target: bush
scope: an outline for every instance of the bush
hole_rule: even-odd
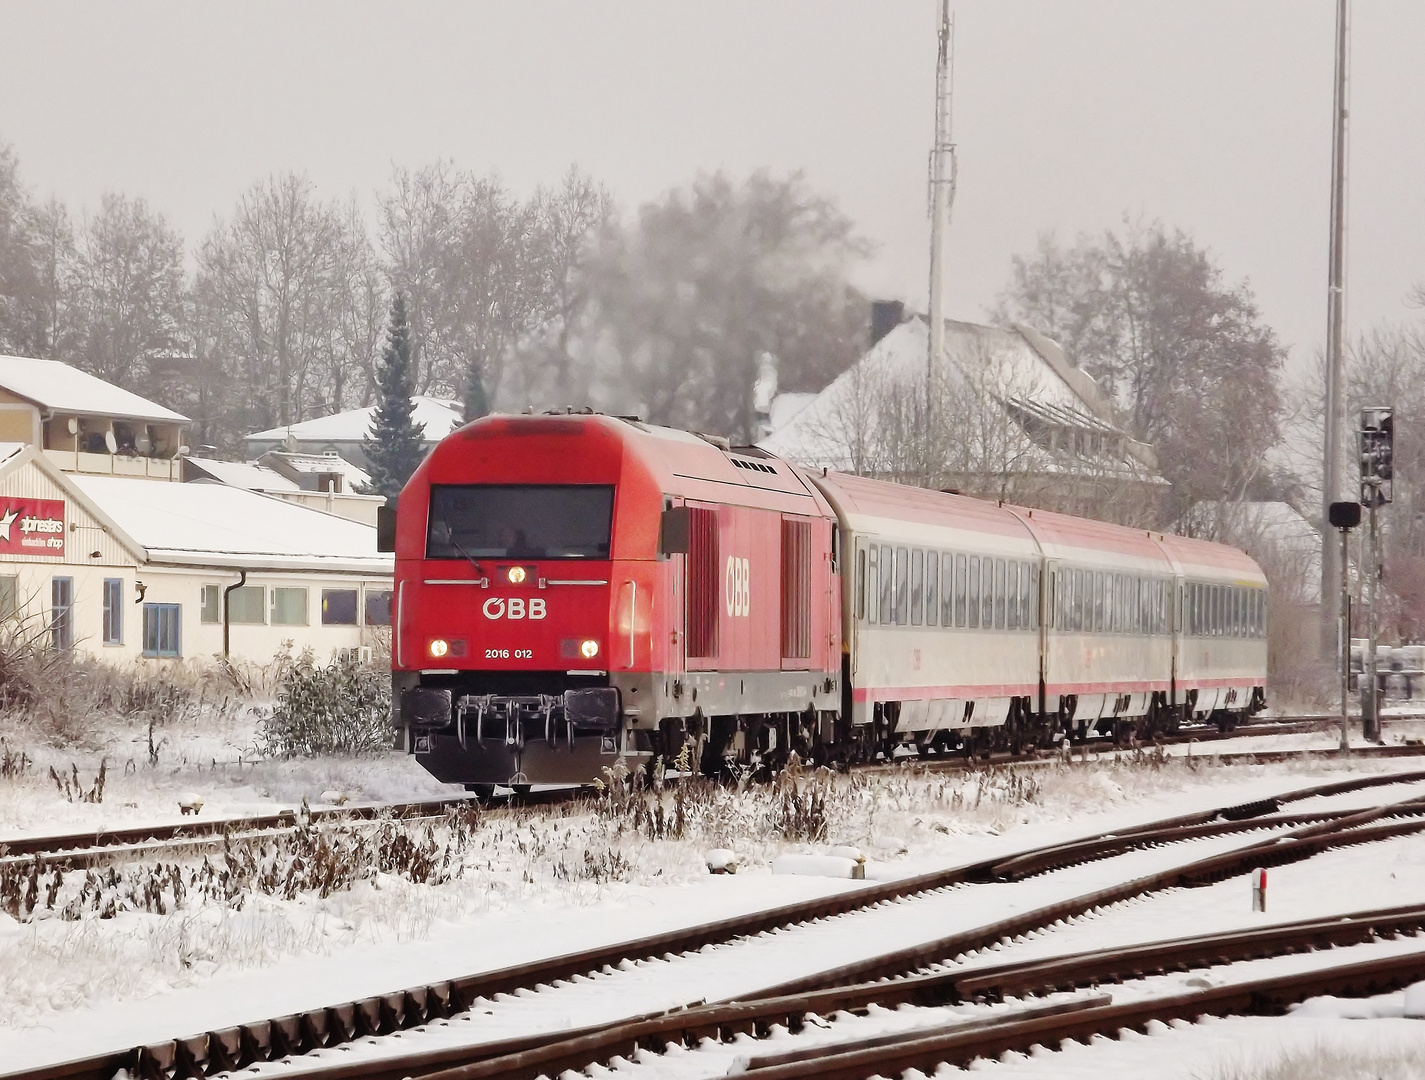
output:
[[[390,697],[389,673],[370,664],[361,664],[348,657],[326,665],[318,664],[311,649],[305,649],[298,657],[280,653],[277,659],[277,704],[262,715],[258,739],[262,752],[279,757],[317,756],[324,754],[372,754],[389,748],[391,735],[389,723]]]
[[[0,719],[9,720],[54,746],[101,744],[111,721],[149,725],[151,746],[153,728],[196,720],[215,712],[221,716],[230,716],[243,709],[245,696],[227,669],[170,662],[140,661],[119,665],[102,662],[77,649],[59,650],[51,648],[49,630],[43,620],[32,615],[19,615],[0,621]]]

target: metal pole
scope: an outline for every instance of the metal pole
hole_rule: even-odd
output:
[[[1348,545],[1349,539],[1349,530],[1343,528],[1339,530],[1341,537],[1341,564],[1338,630],[1338,651],[1340,658],[1341,702],[1340,749],[1343,753],[1349,751],[1349,698],[1350,652],[1349,589],[1347,569],[1349,565]]]
[[[935,133],[931,158],[931,241],[929,295],[929,343],[927,357],[925,393],[925,467],[931,469],[931,430],[935,371],[943,356],[945,335],[944,288],[944,250],[955,186],[956,174],[952,103],[953,87],[954,25],[949,8],[949,0],[942,0],[938,42],[936,89]]]
[[[1345,498],[1346,486],[1343,435],[1346,429],[1346,398],[1344,368],[1344,300],[1345,194],[1347,163],[1347,95],[1349,0],[1337,0],[1332,158],[1331,219],[1329,266],[1323,474],[1323,519],[1331,503]],[[1322,636],[1324,653],[1328,653],[1332,625],[1341,614],[1329,610],[1344,568],[1331,545],[1323,543],[1321,596],[1323,607]],[[1325,537],[1328,524],[1324,520],[1321,536]]]
[[[1369,510],[1368,549],[1365,563],[1366,640],[1362,677],[1363,681],[1362,696],[1363,738],[1369,741],[1379,741],[1379,728],[1376,668],[1377,662],[1376,637],[1376,597],[1378,573],[1377,538],[1377,508],[1373,498]]]

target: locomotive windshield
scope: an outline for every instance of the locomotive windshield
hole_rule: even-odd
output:
[[[614,487],[598,485],[433,485],[431,490],[426,557],[433,559],[609,559]]]

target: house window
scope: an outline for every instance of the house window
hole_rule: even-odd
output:
[[[386,589],[368,589],[365,593],[365,621],[367,625],[380,626],[390,626],[391,622],[392,590]]]
[[[73,646],[73,579],[69,577],[54,577],[52,581],[52,611],[50,629],[52,647],[57,650],[67,650]]]
[[[358,600],[357,590],[340,590],[326,589],[322,591],[321,612],[321,621],[323,625],[353,625],[357,624]]]
[[[308,620],[307,601],[307,589],[303,587],[274,587],[272,591],[271,620],[272,625],[307,625]]]
[[[143,655],[147,657],[179,657],[181,653],[180,619],[181,609],[179,604],[145,603],[143,607]]]
[[[232,624],[265,624],[265,588],[261,586],[243,586],[228,592],[228,621]]]
[[[123,609],[122,605],[123,581],[117,578],[104,578],[103,583],[103,645],[121,645],[123,630]]]
[[[201,587],[200,600],[200,621],[205,624],[215,624],[222,622],[221,609],[221,586],[214,584],[206,584]]]
[[[7,619],[12,617],[17,613],[18,579],[15,575],[9,576],[0,576],[0,619]]]

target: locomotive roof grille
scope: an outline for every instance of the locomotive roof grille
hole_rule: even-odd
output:
[[[745,470],[761,472],[776,475],[777,469],[761,462],[758,462],[736,457],[730,457],[729,459],[734,466]]]

